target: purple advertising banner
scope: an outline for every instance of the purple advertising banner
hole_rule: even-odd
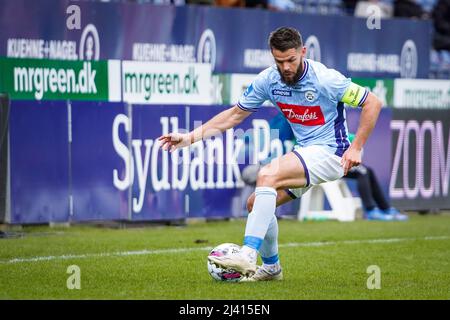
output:
[[[130,127],[121,127],[116,119],[126,117],[126,109],[123,103],[70,102],[70,115],[71,141],[70,146],[71,158],[71,191],[73,202],[72,220],[76,221],[99,220],[125,220],[129,218],[128,213],[129,200],[127,188],[121,187],[119,181],[126,179],[125,163],[116,154],[115,150],[123,151],[128,150],[128,135]],[[115,188],[115,183],[119,184],[119,188]]]
[[[119,121],[119,126],[125,127],[127,121],[132,124],[131,146],[128,150],[129,154],[133,161],[132,175],[129,180],[131,184],[131,217],[133,221],[150,220],[169,220],[185,218],[188,212],[185,196],[189,178],[189,161],[177,161],[176,157],[179,152],[172,154],[162,150],[157,138],[164,134],[186,128],[186,107],[182,106],[171,107],[161,106],[132,105],[131,110],[132,116],[119,120],[115,118],[115,123]],[[118,143],[114,142],[117,156],[122,158],[122,162],[126,164],[124,154],[119,155]],[[182,152],[188,153],[188,148]]]
[[[69,221],[69,168],[67,111],[66,102],[45,102],[11,101],[9,125],[10,147],[10,157],[11,223],[40,223]]]
[[[392,108],[383,108],[380,114],[375,127],[364,147],[363,154],[363,163],[364,165],[373,169],[387,199],[389,199],[389,185],[391,177],[391,132],[390,123],[392,115]],[[361,113],[361,109],[346,108],[348,127],[349,131],[355,134],[359,124],[359,118]],[[356,189],[354,184],[356,184],[347,178],[353,193]]]
[[[391,123],[392,135],[392,177],[390,183],[390,193],[395,205],[406,210],[414,210],[433,211],[441,209],[450,209],[450,199],[449,195],[450,179],[450,111],[443,109],[429,109],[425,110],[411,109],[394,109],[393,119]]]
[[[368,29],[365,19],[332,15],[327,16],[207,6],[157,6],[147,3],[42,0],[38,1],[16,0],[0,0],[0,56],[19,58],[78,60],[106,60],[111,59],[162,62],[209,63],[214,73],[257,73],[274,63],[266,42],[270,32],[283,25],[293,26],[301,31],[307,51],[307,56],[352,77],[413,78],[427,78],[429,69],[429,52],[432,26],[430,21],[399,19],[384,19],[380,29]]]
[[[14,101],[11,106],[10,132],[11,138],[11,197],[12,223],[38,223],[64,221],[109,221],[113,220],[130,221],[142,221],[175,220],[193,217],[218,218],[243,216],[247,214],[245,205],[247,198],[253,191],[252,187],[243,188],[242,171],[249,165],[257,163],[264,165],[274,158],[291,150],[294,144],[281,114],[275,108],[265,107],[249,117],[240,125],[223,134],[172,153],[162,151],[157,138],[163,134],[175,131],[192,130],[227,108],[223,106],[163,106],[129,105],[121,103],[75,102],[32,102]],[[390,109],[383,109],[376,127],[365,148],[364,163],[373,168],[384,188],[389,185],[390,163],[389,129]],[[279,208],[277,215],[297,215],[299,201],[294,201]],[[350,131],[356,132],[360,111],[349,109],[348,114]],[[386,162],[379,157],[380,149],[386,157]]]

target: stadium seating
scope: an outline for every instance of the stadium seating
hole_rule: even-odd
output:
[[[450,79],[450,52],[442,50],[443,51],[430,50],[430,78],[435,79]]]
[[[335,14],[345,14],[342,7],[342,0],[317,0],[319,1],[311,0],[291,0],[295,3],[295,8],[293,11],[300,13],[315,14],[327,15],[328,14],[332,15]]]
[[[437,1],[438,0],[417,0],[417,3],[421,5],[424,10],[428,12],[431,12],[433,8]]]

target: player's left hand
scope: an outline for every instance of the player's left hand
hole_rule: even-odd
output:
[[[352,167],[357,166],[361,164],[362,152],[362,150],[359,150],[350,146],[350,147],[343,155],[341,159],[341,165],[344,169],[344,177],[348,172]]]

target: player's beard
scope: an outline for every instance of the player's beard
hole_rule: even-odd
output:
[[[290,78],[286,78],[285,76],[278,66],[277,67],[278,70],[282,80],[286,85],[291,86],[295,85],[299,80],[304,70],[304,65],[303,60],[302,60],[299,65],[294,76]]]

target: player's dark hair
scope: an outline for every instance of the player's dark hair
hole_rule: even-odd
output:
[[[296,49],[302,47],[303,45],[302,37],[299,31],[294,28],[288,27],[281,27],[270,33],[269,38],[269,46],[271,50],[275,49],[283,52],[292,48]]]

